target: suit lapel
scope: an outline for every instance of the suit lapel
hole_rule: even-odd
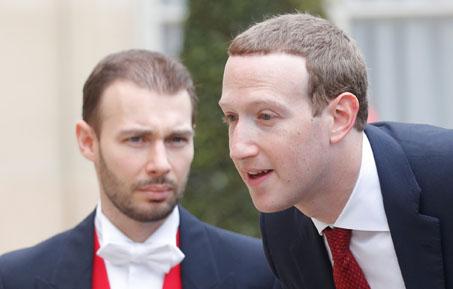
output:
[[[181,249],[186,256],[181,264],[183,289],[208,289],[235,288],[234,279],[232,275],[221,276],[215,260],[221,256],[214,256],[212,249],[212,245],[210,241],[206,230],[206,226],[188,212],[183,208],[179,206],[180,214],[180,235]]]
[[[54,252],[56,253],[60,252],[60,256],[50,280],[46,280],[41,278],[35,278],[35,289],[84,289],[91,288],[92,267],[94,244],[94,213],[92,213],[81,223],[75,228],[68,232],[61,248],[54,248]]]
[[[433,217],[421,214],[419,206],[421,192],[406,156],[399,144],[393,139],[375,127],[368,126],[366,132],[371,144],[377,167],[386,215],[399,264],[405,284],[407,289],[420,288],[440,289],[445,287],[443,268],[440,227],[439,220]]]
[[[298,224],[297,232],[299,238],[295,239],[290,249],[294,265],[298,271],[298,277],[302,280],[294,280],[294,288],[319,289],[319,288],[328,289],[334,289],[332,274],[332,267],[322,238],[318,233],[310,218],[307,217],[300,213],[297,209],[293,209],[294,211],[295,224]]]

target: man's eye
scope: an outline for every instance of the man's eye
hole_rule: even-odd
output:
[[[238,118],[237,115],[231,114],[226,114],[225,116],[224,114],[223,121],[224,123],[229,124],[237,121]]]
[[[128,142],[135,143],[140,143],[144,141],[144,138],[141,136],[131,136],[133,137],[129,137],[127,140]]]
[[[176,143],[180,143],[187,142],[187,138],[183,137],[176,136],[171,138],[171,142]]]
[[[166,143],[172,146],[180,147],[184,146],[189,143],[189,138],[185,136],[170,136],[166,141]]]
[[[258,115],[258,119],[266,121],[271,120],[275,117],[275,115],[271,113],[264,112],[259,114]]]

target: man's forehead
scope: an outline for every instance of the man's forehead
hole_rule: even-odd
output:
[[[100,107],[106,107],[127,108],[138,102],[143,104],[150,103],[157,107],[162,106],[167,106],[171,107],[175,104],[183,104],[183,105],[191,103],[191,98],[187,90],[183,89],[173,93],[167,93],[152,89],[141,87],[129,81],[118,80],[106,87],[101,96]]]
[[[272,54],[274,55],[246,56],[235,56],[231,57],[225,71],[222,94],[219,104],[222,107],[232,106],[247,102],[247,104],[255,105],[266,104],[276,106],[288,105],[289,103],[306,96],[308,89],[308,76],[305,66],[305,62],[302,57],[285,54]],[[299,62],[292,62],[297,58]]]
[[[192,106],[188,92],[184,89],[173,95],[165,95],[145,88],[141,88],[131,83],[118,82],[106,89],[99,109],[99,113],[102,123],[112,122],[116,125],[127,128],[134,129],[157,129],[157,128],[169,130],[176,129],[182,129],[186,130],[192,128]]]
[[[249,86],[251,83],[255,86],[269,86],[282,85],[286,83],[293,85],[302,85],[306,86],[308,82],[308,73],[306,67],[306,63],[304,57],[287,54],[279,54],[235,56],[231,56],[228,60],[225,69],[223,84],[224,89]]]

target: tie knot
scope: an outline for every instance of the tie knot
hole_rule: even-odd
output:
[[[343,253],[350,249],[349,248],[351,237],[351,233],[352,233],[350,229],[336,228],[326,228],[323,232],[326,237],[328,243],[332,253],[332,255],[345,254]]]

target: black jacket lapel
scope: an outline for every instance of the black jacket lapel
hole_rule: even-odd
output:
[[[438,289],[445,288],[445,283],[443,267],[440,226],[438,218],[420,214],[419,206],[421,191],[404,152],[396,141],[376,128],[368,125],[366,132],[371,144],[377,167],[386,214],[397,257],[404,281],[407,289],[423,288]]]
[[[179,206],[180,212],[180,233],[181,249],[185,255],[185,257],[181,265],[183,289],[208,289],[235,288],[233,276],[221,276],[219,272],[215,261],[215,257],[211,249],[211,244],[207,234],[205,226],[198,220],[183,208]]]
[[[335,289],[334,287],[332,275],[332,267],[322,238],[318,233],[310,218],[308,218],[300,213],[297,209],[294,209],[295,224],[299,224],[297,230],[300,239],[296,239],[290,248],[295,266],[297,266],[298,272],[303,284],[298,284],[301,288],[308,289],[317,289],[321,288],[326,289]]]

